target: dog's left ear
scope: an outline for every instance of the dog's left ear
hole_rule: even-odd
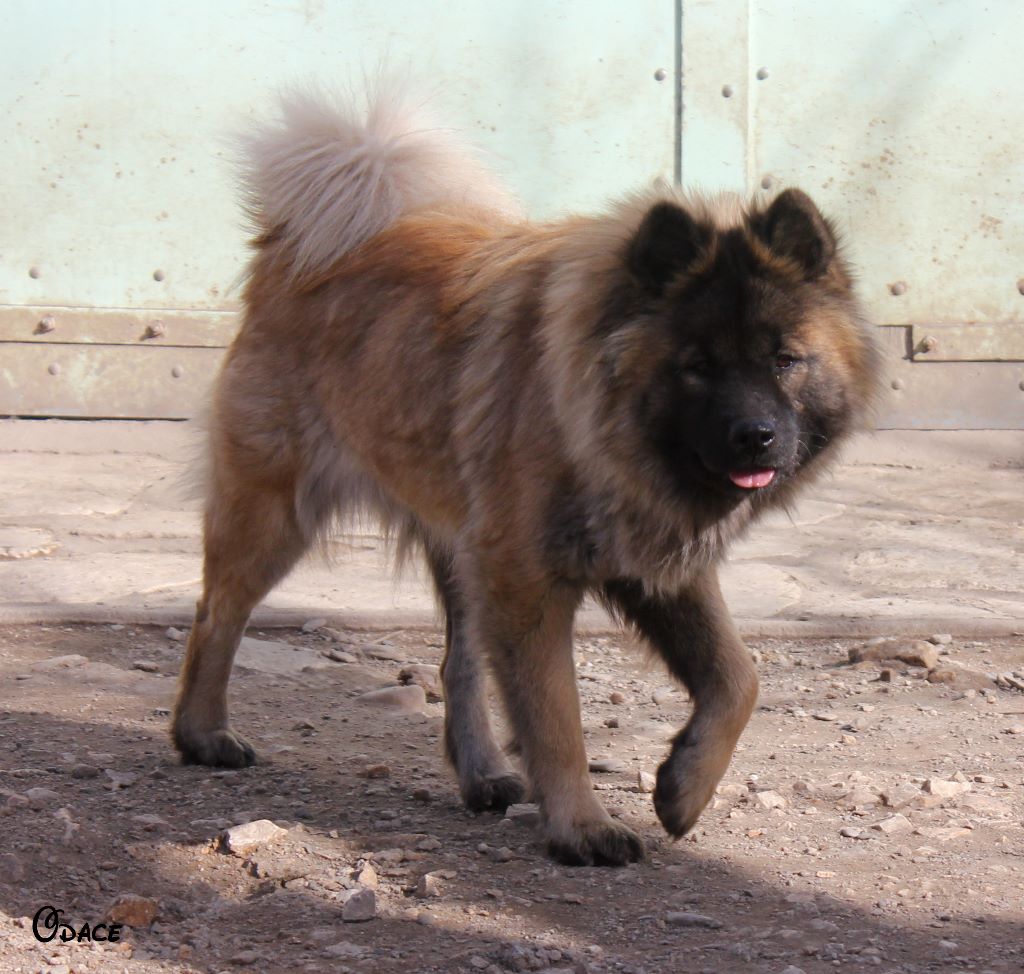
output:
[[[781,193],[764,212],[751,217],[751,229],[774,253],[792,260],[801,266],[807,280],[816,279],[825,273],[836,254],[838,243],[831,227],[808,195],[798,189],[789,189]]]

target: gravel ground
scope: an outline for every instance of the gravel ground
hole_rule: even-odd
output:
[[[792,974],[861,969],[897,972],[1020,971],[1024,961],[1024,639],[878,643],[851,664],[857,642],[772,640],[751,644],[762,674],[762,699],[723,784],[692,836],[673,844],[661,832],[646,790],[669,737],[687,718],[687,698],[623,636],[579,640],[578,673],[594,782],[608,808],[646,837],[650,861],[624,869],[558,867],[545,858],[527,806],[506,817],[463,811],[439,745],[443,713],[435,677],[442,644],[436,631],[373,633],[336,630],[312,620],[307,629],[252,632],[232,682],[235,725],[257,745],[262,763],[243,772],[179,766],[165,734],[182,643],[176,630],[102,625],[7,627],[0,636],[0,974],[12,972],[489,972],[755,972]],[[34,939],[33,917],[49,904],[75,929],[119,919],[126,923],[118,943]],[[414,687],[368,700],[361,695],[404,682]]]

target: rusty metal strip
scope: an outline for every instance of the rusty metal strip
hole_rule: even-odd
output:
[[[991,324],[944,325],[913,325],[913,357],[916,362],[1024,362],[1024,322],[1006,322]]]
[[[922,367],[920,359],[910,359],[908,349],[910,328],[886,327],[879,329],[885,352],[885,391],[879,407],[877,426],[881,429],[1024,429],[1024,363],[1000,362],[937,362]]]
[[[0,344],[0,415],[65,417],[182,419],[192,417],[202,406],[225,353],[221,348],[171,348],[107,345],[23,343]]]
[[[222,348],[229,345],[240,323],[240,314],[232,311],[192,311],[152,309],[134,310],[0,305],[0,342],[196,347]]]

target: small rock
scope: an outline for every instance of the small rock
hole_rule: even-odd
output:
[[[675,687],[662,687],[655,690],[652,694],[651,698],[653,703],[658,706],[662,706],[678,693]]]
[[[944,798],[953,798],[973,790],[970,782],[951,781],[933,778],[925,781],[923,788],[924,793]]]
[[[178,642],[183,641],[186,637],[186,633],[183,631],[175,627],[169,627],[165,633],[166,638]]]
[[[699,913],[684,911],[666,913],[665,922],[671,926],[690,927],[702,927],[710,929],[720,929],[724,925],[721,921]]]
[[[843,837],[853,839],[862,839],[866,838],[862,830],[854,827],[845,827],[840,830],[839,834]]]
[[[794,965],[788,965],[780,974],[805,974],[804,969],[799,968]]]
[[[605,719],[604,726],[611,729],[616,729],[620,727],[620,723],[618,717],[610,717]]]
[[[540,824],[541,817],[538,805],[530,803],[519,803],[508,806],[504,817],[506,821],[528,828],[532,828]]]
[[[769,790],[757,792],[753,795],[752,802],[756,805],[766,810],[786,808],[788,804],[787,800],[780,794],[776,791]]]
[[[895,834],[913,829],[913,824],[903,814],[897,814],[873,824],[872,828],[883,833],[888,835]]]
[[[97,777],[100,773],[99,769],[92,765],[86,764],[74,764],[70,771],[72,777],[76,779],[89,779]]]
[[[426,873],[419,878],[415,892],[416,897],[422,898],[440,897],[444,891],[444,884],[441,876],[435,873]]]
[[[596,773],[619,773],[627,770],[627,766],[625,762],[619,759],[613,758],[590,759],[588,766],[590,771]]]
[[[819,721],[828,722],[835,722],[837,718],[836,714],[825,712],[817,712],[811,714],[812,718]]]
[[[361,773],[361,776],[370,779],[382,779],[390,777],[391,773],[390,767],[385,764],[373,764],[365,766]]]
[[[159,910],[159,904],[153,899],[134,894],[128,893],[119,895],[108,908],[106,912],[106,919],[110,922],[121,923],[134,928],[148,927],[155,919]]]
[[[425,836],[416,843],[415,850],[422,852],[431,852],[436,851],[442,848],[442,842],[434,836]]]
[[[357,703],[381,708],[394,709],[410,713],[417,712],[423,712],[427,702],[425,691],[418,684],[405,686],[389,687],[365,693],[356,698]]]
[[[433,801],[433,794],[429,788],[423,787],[414,789],[411,796],[415,801],[427,804]]]
[[[331,649],[323,652],[322,655],[329,660],[336,662],[350,664],[358,662],[358,657],[351,653],[336,649]]]
[[[376,917],[376,896],[373,889],[364,887],[352,892],[346,899],[342,908],[342,921],[347,922],[362,922],[371,920]]]
[[[848,808],[857,808],[879,804],[881,797],[877,790],[871,786],[863,785],[856,785],[843,797],[842,804]]]
[[[971,811],[986,818],[1006,820],[1013,817],[1013,809],[1009,804],[993,797],[978,795],[967,795],[958,802],[958,808]]]
[[[429,702],[438,702],[444,698],[439,666],[434,664],[411,664],[400,670],[398,676],[399,682],[405,685],[419,685],[425,692]]]
[[[24,865],[14,854],[4,854],[0,856],[0,875],[6,883],[17,883],[24,879],[26,873]]]
[[[239,952],[230,958],[229,963],[240,966],[246,966],[256,963],[262,956],[260,952],[252,949],[248,949]]]
[[[929,642],[935,645],[949,645],[953,640],[952,634],[943,633],[941,634],[934,634],[928,637],[928,642]]]
[[[375,869],[372,864],[365,862],[355,871],[354,878],[356,882],[365,887],[376,890],[379,885],[379,878]]]
[[[160,668],[158,664],[154,662],[145,660],[137,660],[132,663],[133,668],[140,671],[150,673],[156,673],[160,671]]]
[[[222,847],[227,851],[237,856],[244,856],[261,846],[269,844],[287,834],[287,830],[279,827],[274,823],[268,820],[257,820],[225,830],[221,837]]]
[[[938,662],[939,656],[937,649],[931,644],[922,640],[902,639],[887,639],[876,642],[849,649],[849,662],[898,660],[912,666],[934,669]]]
[[[907,782],[901,782],[882,791],[880,796],[885,806],[897,809],[916,803],[922,794],[919,788]]]
[[[1005,730],[1005,734],[1015,736],[1024,735],[1024,724],[1017,724],[1011,726]]]
[[[301,628],[303,633],[313,633],[327,625],[327,618],[316,618],[306,621]]]
[[[656,785],[656,778],[653,774],[640,770],[637,775],[637,787],[640,792],[646,794],[650,794],[654,792]]]
[[[58,793],[50,789],[39,787],[34,787],[26,790],[24,794],[32,808],[37,809],[41,809],[51,805],[60,801],[60,797]]]
[[[948,668],[938,668],[929,672],[927,676],[928,682],[934,684],[945,684],[952,685],[957,683],[958,675],[956,670]]]
[[[104,773],[108,780],[104,786],[110,790],[115,791],[121,790],[129,787],[136,782],[138,778],[138,774],[131,772],[119,772],[112,769],[105,769]]]
[[[616,691],[611,693],[609,697],[609,701],[611,704],[618,705],[625,703],[625,696],[620,692]]]

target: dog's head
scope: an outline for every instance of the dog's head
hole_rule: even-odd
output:
[[[613,288],[593,336],[600,342],[605,390],[603,405],[620,432],[631,426],[636,446],[645,456],[645,472],[667,481],[686,499],[724,511],[747,499],[783,499],[802,474],[864,415],[876,385],[877,366],[873,340],[859,310],[834,229],[803,192],[788,189],[767,206],[744,209],[723,203],[663,200],[648,207],[622,255],[626,271]]]

